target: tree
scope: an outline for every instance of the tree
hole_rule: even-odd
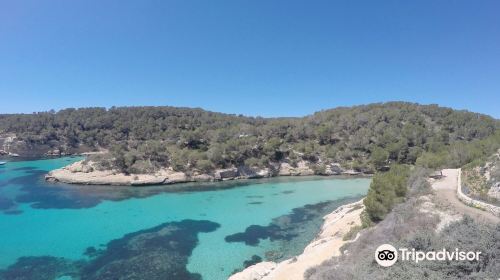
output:
[[[368,215],[375,222],[383,219],[391,210],[398,199],[402,199],[406,194],[407,190],[407,183],[409,175],[409,167],[402,165],[392,165],[389,171],[382,173],[377,173],[373,178],[367,196],[364,201]]]
[[[84,149],[110,149],[119,144],[125,145],[120,155],[116,150],[116,165],[122,171],[134,165],[134,170],[168,167],[174,162],[177,168],[195,167],[197,159],[208,159],[214,168],[242,165],[248,158],[256,158],[263,164],[274,164],[284,161],[299,161],[293,155],[310,162],[338,162],[348,167],[351,163],[364,170],[373,166],[380,168],[390,162],[412,164],[425,152],[449,151],[450,164],[456,166],[481,156],[494,145],[482,141],[491,137],[500,129],[500,122],[490,117],[474,113],[458,111],[431,105],[427,106],[401,102],[391,102],[326,110],[301,118],[257,118],[210,112],[198,109],[167,107],[127,107],[67,109],[61,111],[29,114],[0,114],[0,134],[14,134],[33,151],[45,153],[47,148],[65,147],[67,153],[77,153]],[[178,156],[172,160],[171,151],[196,157],[186,161]],[[488,141],[499,143],[498,139]]]
[[[389,152],[384,149],[379,147],[375,147],[372,151],[371,155],[371,159],[376,169],[379,169],[385,166],[387,163],[389,156]]]
[[[435,170],[435,169],[439,169],[445,166],[446,162],[447,162],[448,156],[447,152],[443,151],[435,153],[429,152],[424,153],[417,159],[416,163],[419,167],[420,166]]]

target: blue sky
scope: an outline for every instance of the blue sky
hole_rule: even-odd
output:
[[[392,100],[402,100],[436,104],[490,114],[500,119],[500,1],[434,1],[298,1],[288,0],[222,1],[190,0],[166,1],[21,0],[17,1],[0,1],[0,113],[29,112],[69,107],[143,105],[163,105],[199,107],[215,111],[267,116],[301,116],[326,108]]]

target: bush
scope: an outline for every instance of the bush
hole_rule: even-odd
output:
[[[363,227],[359,225],[358,225],[351,227],[349,231],[343,236],[342,240],[345,241],[351,240],[355,238],[358,233],[363,229]]]
[[[312,169],[314,173],[314,174],[319,175],[325,175],[326,173],[326,166],[323,164],[315,164],[311,165]]]
[[[393,165],[389,171],[384,173],[379,173],[374,176],[369,189],[367,196],[364,201],[366,208],[366,210],[371,220],[375,222],[382,220],[392,209],[398,198],[402,198],[406,195],[407,187],[406,186],[409,174],[409,169],[407,166],[399,165]]]
[[[196,166],[200,171],[207,173],[213,170],[213,166],[211,162],[209,160],[203,159],[197,161]]]
[[[435,217],[429,216],[419,211],[419,205],[413,198],[397,206],[388,216],[375,227],[366,230],[357,241],[343,246],[342,251],[347,250],[347,254],[335,257],[319,266],[309,269],[305,274],[305,280],[318,280],[413,279],[497,279],[500,272],[500,248],[497,243],[500,238],[500,225],[492,225],[479,223],[467,217],[450,225],[439,233],[435,233],[435,227],[438,221]],[[461,261],[457,262],[435,261],[414,263],[409,261],[400,262],[389,268],[380,267],[374,260],[373,253],[378,246],[385,243],[391,244],[397,247],[415,248],[417,250],[440,250],[444,248],[452,252],[455,248],[465,251],[482,251],[480,261]]]
[[[262,163],[261,162],[258,158],[251,157],[253,158],[249,158],[244,161],[245,165],[249,167],[260,167],[258,166]]]
[[[379,147],[375,147],[372,151],[371,155],[371,159],[376,169],[379,169],[385,166],[387,163],[389,156],[389,152],[384,149]]]

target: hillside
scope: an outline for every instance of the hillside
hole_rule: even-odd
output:
[[[208,173],[214,170],[242,166],[253,168],[273,168],[277,163],[287,162],[292,168],[304,163],[317,174],[325,173],[327,169],[331,171],[332,165],[367,173],[386,168],[391,163],[413,163],[425,152],[438,152],[451,146],[491,136],[500,127],[499,121],[485,115],[463,111],[458,111],[433,105],[423,105],[399,102],[390,102],[326,110],[301,118],[271,118],[249,117],[210,112],[198,109],[167,107],[138,107],[66,109],[61,111],[29,114],[0,115],[0,142],[4,153],[16,153],[27,156],[71,154],[89,151],[105,150],[110,152],[90,158],[100,170],[117,170],[124,173],[141,174],[154,172],[166,168],[175,171],[193,173]]]
[[[496,153],[486,159],[482,160],[478,159],[465,167],[462,172],[463,190],[468,195],[477,199],[482,200],[491,204],[500,205],[500,149]]]

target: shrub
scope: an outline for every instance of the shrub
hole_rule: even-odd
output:
[[[371,220],[375,222],[382,220],[392,209],[398,198],[402,198],[406,195],[407,187],[406,186],[409,174],[409,169],[407,166],[399,165],[393,165],[389,171],[384,173],[379,173],[374,176],[369,189],[367,196],[364,201],[366,208],[366,210]]]
[[[371,155],[371,159],[376,169],[379,169],[385,166],[387,163],[389,156],[389,152],[384,149],[379,147],[375,147],[372,151]]]
[[[355,238],[358,232],[360,232],[363,228],[362,226],[358,225],[351,227],[349,231],[344,235],[342,240],[345,241],[351,240]]]

